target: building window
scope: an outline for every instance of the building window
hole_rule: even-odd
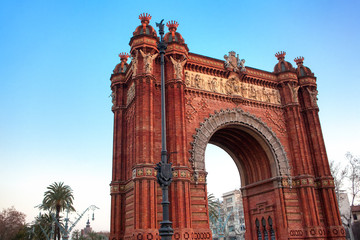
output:
[[[276,240],[275,233],[273,229],[273,224],[272,219],[270,216],[268,219],[268,223],[270,227],[270,239],[272,240]]]
[[[264,234],[264,239],[268,239],[268,233],[266,229],[266,221],[263,217],[261,223],[262,221],[262,225]]]
[[[235,227],[232,225],[228,227],[229,232],[234,232],[235,231]]]
[[[229,212],[233,211],[233,207],[228,207],[227,210]]]
[[[261,234],[259,221],[260,220],[256,219],[255,224],[256,224],[257,234],[257,240],[262,240],[262,234]]]
[[[357,215],[358,214],[353,214],[353,218],[354,220],[358,220]]]
[[[284,62],[281,62],[281,71],[286,71],[286,68]]]
[[[232,198],[228,198],[227,200],[226,198],[226,203],[232,203],[233,201],[233,199]]]

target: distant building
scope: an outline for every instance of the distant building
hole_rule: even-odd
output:
[[[343,223],[343,225],[348,226],[348,219],[350,219],[350,204],[347,192],[345,191],[341,191],[338,195],[338,201],[339,209],[341,217],[341,219]]]
[[[92,232],[92,228],[90,227],[90,223],[89,218],[86,224],[86,227],[85,228],[81,230],[81,236],[86,236],[84,237],[88,236],[89,233]]]
[[[360,222],[360,205],[355,205],[357,206],[351,206],[351,210],[353,217],[352,215],[353,219],[353,222]]]
[[[245,224],[243,208],[242,196],[240,190],[235,190],[223,194],[223,200],[221,203],[219,218],[216,223],[212,223],[211,226],[212,231],[214,240],[241,240],[245,239]]]

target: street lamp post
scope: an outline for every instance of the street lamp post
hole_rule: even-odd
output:
[[[169,218],[169,207],[168,188],[172,180],[172,164],[168,163],[166,145],[166,135],[165,98],[164,59],[165,49],[166,51],[167,46],[163,39],[164,31],[164,25],[162,19],[161,22],[156,24],[157,27],[159,27],[160,40],[158,44],[158,49],[160,53],[161,59],[161,138],[162,144],[161,157],[161,161],[157,165],[155,169],[157,170],[157,179],[162,189],[162,198],[163,216],[163,220],[160,224],[159,235],[161,236],[161,240],[171,240],[173,234],[172,223]]]

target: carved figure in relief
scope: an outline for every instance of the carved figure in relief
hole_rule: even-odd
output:
[[[201,88],[202,82],[201,84],[202,80],[200,76],[201,75],[196,74],[198,75],[195,75],[195,79],[194,80],[196,89],[197,88]]]
[[[245,72],[246,71],[245,64],[245,59],[241,59],[240,63],[239,61],[240,72]]]
[[[313,106],[317,107],[318,106],[317,103],[318,97],[317,99],[318,92],[315,88],[315,90],[310,90],[308,87],[307,90],[309,92],[310,98],[311,101]]]
[[[242,97],[247,98],[248,98],[248,89],[247,84],[243,83],[241,83],[241,93]]]
[[[238,79],[234,78],[231,79],[231,80],[233,87],[234,92],[238,94],[240,93],[240,87],[238,81]]]
[[[270,103],[271,102],[270,93],[268,91],[264,86],[262,92],[263,97],[263,101],[265,101]]]
[[[185,72],[185,85],[188,87],[192,86],[191,85],[190,74],[187,72]]]
[[[233,85],[231,81],[229,80],[227,80],[225,86],[226,94],[231,95],[233,92]]]
[[[272,90],[272,92],[273,98],[275,103],[280,104],[281,102],[280,96],[277,92],[276,90]]]
[[[255,99],[259,101],[262,101],[262,96],[261,89],[258,88],[260,87],[256,87],[256,98]]]
[[[210,91],[217,92],[218,82],[216,78],[213,78],[213,80],[212,78],[210,82],[209,80],[209,87]]]
[[[250,96],[249,97],[253,99],[256,99],[257,95],[256,94],[256,90],[254,86],[251,86],[250,89]]]
[[[195,78],[193,74],[192,74],[190,79],[191,83],[191,87],[195,87]]]
[[[224,80],[220,79],[220,84],[219,82],[220,89],[220,93],[225,93],[223,81]]]
[[[238,65],[240,61],[239,60],[239,55],[235,56],[237,54],[233,51],[231,51],[230,50],[229,55],[224,55],[225,63],[225,68],[231,71],[237,72],[239,70]]]
[[[288,85],[291,91],[292,96],[293,100],[293,101],[297,103],[298,101],[298,92],[299,86],[293,87],[295,86],[291,86],[290,84]]]
[[[185,64],[187,59],[186,60],[186,56],[182,61],[180,60],[176,60],[171,57],[173,56],[170,56],[171,62],[173,63],[174,67],[174,72],[175,76],[177,79],[181,79],[183,76],[183,68]]]
[[[132,55],[132,68],[133,76],[136,76],[137,72],[138,58],[138,51],[136,50],[135,49]]]
[[[152,68],[153,62],[153,60],[157,57],[158,53],[151,55],[151,53],[144,53],[140,48],[140,52],[142,56],[144,59],[144,67],[145,73],[152,73],[153,67]]]
[[[226,60],[224,66],[225,64],[225,68],[228,70],[236,72],[245,72],[246,70],[244,63],[245,65],[245,60],[243,59],[242,58],[240,62],[239,55],[240,54],[235,55],[237,54],[233,51],[231,51],[230,50],[229,55],[224,55],[224,59]]]

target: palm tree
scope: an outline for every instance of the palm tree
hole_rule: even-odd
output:
[[[209,217],[211,221],[216,221],[218,218],[218,211],[220,204],[218,200],[217,200],[213,194],[209,194],[208,197],[208,205]]]
[[[68,209],[71,211],[75,211],[75,210],[73,206],[73,199],[74,199],[72,190],[68,185],[64,185],[63,181],[59,183],[55,182],[46,188],[48,189],[44,194],[44,198],[42,203],[41,208],[45,210],[49,210],[51,212],[55,211],[56,215],[56,219],[59,224],[60,220],[60,214],[63,210]],[[58,224],[55,224],[55,240],[57,239],[60,240],[60,233]]]
[[[30,239],[43,240],[48,240],[46,239],[50,238],[52,229],[52,218],[50,214],[45,213],[40,215],[34,219],[36,220],[32,226],[33,237]]]

